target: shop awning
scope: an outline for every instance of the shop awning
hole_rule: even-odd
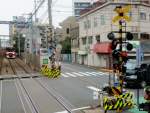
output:
[[[97,43],[93,46],[93,50],[95,53],[99,53],[108,54],[112,52],[111,45],[111,43],[109,42],[100,42],[102,43]]]

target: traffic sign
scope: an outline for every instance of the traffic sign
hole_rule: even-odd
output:
[[[131,6],[129,5],[127,6],[123,6],[125,7],[119,6],[114,9],[114,10],[118,15],[114,17],[112,21],[115,23],[115,22],[120,20],[124,20],[128,22],[132,20],[131,19],[130,17],[126,15],[127,12],[128,14],[131,9]]]
[[[136,59],[137,65],[140,65],[141,61],[145,60],[144,59],[144,54],[142,48],[139,46],[136,50]]]

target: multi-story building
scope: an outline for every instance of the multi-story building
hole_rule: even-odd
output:
[[[71,16],[72,17],[69,17],[61,23],[60,24],[62,28],[62,39],[61,39],[62,41],[66,39],[67,38],[71,39],[71,56],[72,62],[79,62],[77,61],[78,57],[79,42],[79,25],[75,17]]]
[[[78,63],[78,57],[79,43],[79,26],[78,22],[75,22],[74,26],[72,26],[70,30],[71,42],[71,48],[72,62],[74,63]]]
[[[127,15],[131,17],[131,21],[126,23],[127,24],[126,29],[128,31],[133,33],[134,39],[133,43],[135,48],[133,50],[129,55],[135,58],[135,53],[136,49],[139,45],[143,44],[144,57],[145,59],[149,58],[150,55],[146,49],[147,48],[149,47],[144,44],[145,42],[149,43],[146,45],[150,44],[150,4],[148,1],[140,2],[142,1],[122,0],[108,0],[110,1],[105,1],[103,2],[99,1],[93,4],[95,5],[89,10],[85,10],[81,11],[81,15],[79,19],[79,38],[80,44],[78,53],[79,55],[79,63],[87,65],[104,67],[108,67],[110,62],[111,51],[110,46],[110,39],[109,41],[106,35],[112,31],[117,31],[119,30],[117,21],[116,23],[111,22],[114,16],[118,15],[114,11],[117,5],[118,6],[131,5],[131,10]]]
[[[66,39],[66,38],[70,38],[70,30],[74,25],[76,21],[76,18],[72,16],[71,16],[67,18],[62,22],[61,21],[60,25],[62,29],[62,40],[61,38],[62,41]]]
[[[97,0],[73,0],[73,9],[74,15],[75,17],[79,17],[80,15],[80,11],[86,8],[90,8],[88,7],[92,5],[91,4],[95,1]]]

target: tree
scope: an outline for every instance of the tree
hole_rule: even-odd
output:
[[[60,43],[62,46],[62,52],[60,53],[65,54],[71,54],[71,39],[68,37],[67,36],[65,40],[60,42]]]

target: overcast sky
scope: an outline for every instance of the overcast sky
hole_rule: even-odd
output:
[[[32,12],[34,7],[34,0],[1,0],[0,7],[0,21],[5,20],[12,20],[13,15],[14,16],[18,16]],[[67,17],[72,15],[72,0],[53,0],[53,2],[54,4],[52,9],[53,23],[54,26],[58,26],[58,23],[62,21]],[[46,12],[47,4],[45,3],[40,10],[38,14],[38,18],[39,16],[41,21],[43,18],[43,22],[48,20]],[[8,26],[0,25],[0,34],[8,34]],[[45,15],[44,13],[45,11]]]

